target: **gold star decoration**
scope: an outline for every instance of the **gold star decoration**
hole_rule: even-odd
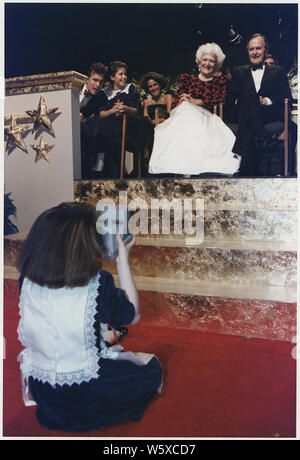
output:
[[[43,127],[50,131],[50,133],[54,135],[54,133],[50,119],[50,118],[58,109],[58,107],[50,109],[47,108],[45,101],[43,97],[44,96],[40,96],[39,104],[37,110],[26,111],[27,114],[33,119],[34,123],[32,131],[32,133],[36,132],[40,127]]]
[[[35,163],[39,161],[39,160],[43,158],[44,159],[49,163],[49,160],[47,155],[50,150],[55,146],[53,145],[48,145],[46,144],[43,136],[41,136],[39,145],[31,145],[31,146],[36,152]]]
[[[6,151],[7,151],[12,148],[16,145],[17,146],[26,152],[27,152],[27,150],[26,146],[22,137],[22,134],[29,129],[29,125],[22,126],[18,125],[17,124],[15,115],[11,115],[11,120],[9,128],[6,129],[5,135],[7,142],[6,147]]]

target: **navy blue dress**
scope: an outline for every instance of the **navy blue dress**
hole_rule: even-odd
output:
[[[80,384],[73,383],[71,386],[66,384],[53,386],[48,383],[44,383],[29,376],[29,387],[31,394],[37,405],[36,415],[40,424],[49,429],[67,432],[82,432],[101,428],[127,418],[136,421],[140,420],[148,404],[154,396],[161,383],[163,371],[159,362],[155,356],[146,365],[140,366],[129,361],[99,358],[99,377]],[[97,305],[93,325],[95,330],[96,344],[100,352],[100,323],[109,324],[116,329],[123,325],[130,324],[134,317],[134,307],[128,300],[123,290],[116,288],[111,274],[102,270],[96,301]]]
[[[96,161],[96,154],[102,151],[106,153],[104,176],[115,177],[119,177],[120,165],[120,144],[114,145],[114,140],[118,139],[121,145],[122,127],[122,123],[123,117],[114,115],[100,118],[99,112],[110,110],[118,100],[126,105],[141,111],[141,107],[139,91],[133,83],[127,85],[125,91],[113,91],[109,88],[92,97],[85,107],[81,109],[84,118],[81,122],[81,148],[84,153],[83,165],[87,164],[87,168],[84,168],[83,177],[92,176],[92,170]],[[139,139],[141,126],[141,121],[139,116],[128,113],[126,131],[127,135]]]

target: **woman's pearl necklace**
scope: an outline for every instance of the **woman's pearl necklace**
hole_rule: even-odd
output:
[[[214,78],[212,74],[212,76],[208,78],[203,76],[200,71],[198,78],[199,77],[200,80],[205,81],[209,81],[213,79]]]

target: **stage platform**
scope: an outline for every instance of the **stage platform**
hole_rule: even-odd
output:
[[[130,258],[133,275],[141,297],[142,325],[170,327],[249,337],[258,337],[277,340],[292,341],[296,334],[297,218],[297,180],[292,178],[222,179],[173,179],[74,181],[74,199],[94,203],[108,199],[119,205],[120,196],[126,197],[128,204],[142,202],[148,209],[148,233],[136,235],[137,241]],[[151,208],[159,207],[163,200],[182,202],[188,200],[193,203],[203,202],[204,231],[201,243],[187,244],[186,233],[174,234],[175,215],[171,210],[170,234],[163,234],[160,226],[157,234],[151,233]],[[26,237],[26,232],[5,237],[5,292],[14,291],[17,297],[16,280],[18,276],[15,266],[16,256]],[[115,261],[103,261],[103,268],[113,273],[117,281]]]

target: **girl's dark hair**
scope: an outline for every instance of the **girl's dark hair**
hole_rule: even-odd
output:
[[[121,61],[114,61],[109,64],[108,73],[108,77],[114,76],[118,70],[118,69],[123,68],[125,68],[127,72],[128,65],[127,67],[127,64]]]
[[[164,76],[158,73],[154,72],[147,72],[141,79],[140,84],[142,88],[145,92],[148,92],[148,81],[152,79],[158,83],[162,90],[166,85],[166,80]]]
[[[63,203],[44,212],[37,218],[32,227],[25,242],[17,262],[17,266],[21,274],[37,284],[51,288],[86,286],[92,277],[96,275],[101,267],[100,259],[102,254],[100,234],[97,237],[96,226],[96,211],[94,205],[78,202]]]

